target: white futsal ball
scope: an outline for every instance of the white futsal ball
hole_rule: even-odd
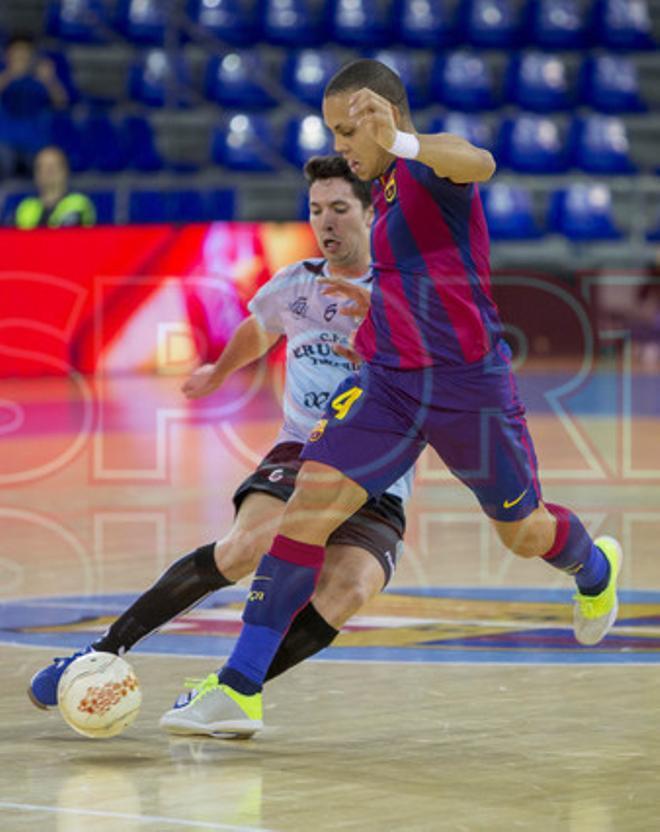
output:
[[[136,719],[141,703],[142,696],[138,680],[130,664],[124,659],[114,654],[102,652],[91,652],[78,658],[69,665],[60,678],[57,692],[59,709],[63,719],[77,732],[90,738],[108,738],[119,734]]]

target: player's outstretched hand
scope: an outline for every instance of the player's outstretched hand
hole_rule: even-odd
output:
[[[397,128],[394,105],[374,91],[366,88],[362,88],[350,96],[349,103],[349,116],[359,127],[364,129],[378,145],[389,151],[396,139]]]
[[[348,345],[338,343],[333,345],[333,352],[357,366],[361,364],[363,359],[355,350],[353,347]]]
[[[204,364],[195,370],[182,385],[181,390],[188,399],[196,399],[209,395],[219,387],[218,381],[214,376],[215,365],[211,364]]]
[[[370,291],[361,286],[357,285],[352,281],[339,278],[329,278],[323,277],[318,280],[322,286],[322,294],[329,296],[341,296],[350,301],[350,305],[344,307],[339,311],[343,315],[360,319],[364,318],[368,314],[370,303]]]

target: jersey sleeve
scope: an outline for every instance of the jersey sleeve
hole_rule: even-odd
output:
[[[474,183],[459,184],[445,177],[438,176],[432,168],[420,162],[408,160],[407,164],[412,176],[427,188],[433,195],[436,201],[442,203],[445,208],[455,213],[462,213],[466,205],[470,204],[474,194]]]
[[[285,303],[284,294],[291,281],[291,274],[288,267],[280,270],[265,284],[255,294],[248,304],[248,309],[262,328],[269,332],[283,334],[285,330],[282,315]]]

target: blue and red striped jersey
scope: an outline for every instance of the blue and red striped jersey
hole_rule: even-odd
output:
[[[496,344],[501,336],[501,324],[490,286],[489,237],[478,188],[475,184],[459,185],[437,176],[431,168],[417,161],[398,158],[373,185],[372,194],[375,216],[371,234],[371,243],[374,280],[370,311],[357,333],[355,344],[357,350],[367,362],[402,369],[441,365],[473,364],[483,359]]]

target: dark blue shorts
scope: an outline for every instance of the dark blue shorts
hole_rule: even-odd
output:
[[[526,517],[538,506],[541,496],[535,453],[506,348],[494,352],[480,365],[451,369],[433,367],[416,370],[398,370],[365,364],[357,374],[346,379],[335,392],[322,419],[310,435],[300,457],[330,465],[364,487],[371,497],[377,497],[410,468],[426,445],[431,445],[454,475],[472,490],[487,515],[496,520],[513,521]]]

